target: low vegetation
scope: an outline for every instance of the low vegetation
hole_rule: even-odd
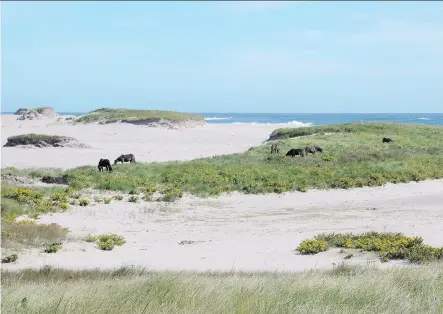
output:
[[[66,237],[68,230],[57,224],[36,224],[36,219],[43,213],[63,211],[67,209],[68,194],[66,188],[33,188],[17,186],[1,181],[1,237],[2,257],[7,258],[10,256],[17,255],[20,249],[28,247],[41,247],[46,245],[46,243],[61,243]],[[17,218],[25,214],[29,218],[18,220]],[[48,248],[51,251],[55,248]]]
[[[121,236],[114,234],[109,234],[93,235],[89,234],[85,239],[86,242],[92,242],[96,243],[99,249],[104,250],[112,250],[116,245],[120,246],[126,243],[126,242],[123,236]]]
[[[68,142],[77,142],[74,138],[63,136],[54,135],[38,134],[30,133],[32,134],[25,134],[8,137],[7,142],[3,147],[10,147],[26,145],[41,146],[54,146],[52,147],[62,146]]]
[[[60,242],[55,242],[53,243],[45,243],[44,246],[45,249],[44,250],[45,253],[55,253],[59,251],[62,247],[62,243]]]
[[[83,199],[79,199],[78,202],[79,206],[80,206],[84,207],[89,205],[90,204],[90,200],[85,198],[81,198]]]
[[[112,173],[106,175],[100,174],[94,166],[84,166],[58,173],[58,176],[66,176],[69,185],[74,189],[89,188],[126,192],[150,190],[153,186],[158,190],[174,189],[200,196],[215,195],[225,192],[239,191],[252,194],[267,193],[280,193],[288,191],[306,191],[312,188],[348,188],[368,186],[379,186],[389,182],[396,183],[443,178],[443,128],[430,126],[387,123],[357,123],[334,127],[336,131],[325,135],[332,127],[312,127],[278,130],[274,132],[274,136],[292,136],[279,142],[280,154],[270,154],[270,143],[251,149],[244,153],[197,159],[193,161],[126,165],[116,165]],[[322,147],[324,152],[304,157],[284,157],[285,152],[291,148],[304,147],[313,144]],[[381,138],[387,135],[396,139],[394,143],[382,144]],[[166,196],[163,200],[176,199],[183,193],[173,193],[172,197]],[[6,173],[19,171],[15,169],[5,169]],[[311,135],[304,137],[296,137],[300,134]],[[41,176],[45,172],[40,170]]]
[[[18,272],[3,271],[1,276],[2,292],[1,313],[104,313],[108,314],[125,312],[138,313],[327,313],[336,314],[371,313],[443,313],[443,268],[441,264],[382,270],[372,268],[354,267],[342,264],[329,271],[314,271],[293,274],[281,273],[202,273],[176,272],[147,272],[131,269],[120,269],[112,271],[74,271],[46,268],[39,270],[26,270]]]
[[[10,263],[15,262],[18,258],[17,254],[11,254],[13,255],[5,256],[7,257],[1,259],[1,262],[4,263]]]
[[[170,111],[144,110],[117,109],[104,108],[95,110],[88,113],[88,114],[77,119],[76,122],[81,123],[110,123],[122,121],[123,122],[128,122],[142,120],[157,120],[162,119],[174,121],[179,120],[187,120],[204,121],[203,117],[197,114],[185,113]]]
[[[280,154],[270,154],[270,142],[242,153],[197,159],[192,161],[125,165],[116,165],[113,172],[105,175],[97,171],[96,167],[85,166],[63,171],[48,170],[56,177],[63,177],[73,189],[90,188],[128,193],[134,191],[152,195],[153,191],[169,191],[159,200],[170,201],[180,198],[184,191],[199,196],[218,195],[225,192],[239,191],[247,194],[278,193],[289,191],[306,191],[313,188],[319,189],[338,188],[344,189],[367,186],[380,186],[389,182],[396,183],[443,178],[443,128],[431,126],[388,123],[355,123],[336,126],[312,127],[276,130],[271,137],[286,138],[277,143],[280,149]],[[323,148],[323,153],[301,157],[285,157],[285,152],[291,148],[301,148],[314,144]],[[21,170],[6,168],[4,173],[45,177],[45,170]],[[394,143],[382,144],[381,138],[387,136],[394,138]]]
[[[359,249],[363,251],[374,252],[378,254],[383,262],[393,259],[405,259],[413,263],[417,263],[432,262],[438,260],[443,260],[443,248],[434,248],[428,245],[423,244],[423,239],[420,237],[408,237],[400,233],[387,233],[370,232],[356,235],[351,233],[341,234],[342,233],[320,234],[311,239],[304,240],[296,249],[302,254],[314,254],[328,250],[329,247],[337,247],[351,249]]]

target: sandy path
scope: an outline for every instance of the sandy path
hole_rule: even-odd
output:
[[[143,203],[137,204],[115,202],[109,205],[102,204],[85,208],[76,208],[71,212],[42,217],[40,223],[57,223],[71,230],[70,236],[82,237],[90,233],[110,232],[123,235],[128,243],[109,252],[100,251],[92,244],[81,241],[67,243],[61,252],[51,255],[32,250],[22,254],[16,264],[9,264],[2,266],[11,269],[49,265],[76,269],[91,268],[111,268],[126,265],[144,266],[151,269],[198,270],[269,270],[298,271],[313,268],[331,268],[333,263],[341,263],[345,254],[333,250],[313,256],[300,256],[293,251],[302,240],[319,232],[355,232],[378,231],[403,232],[408,235],[422,236],[427,244],[443,247],[443,180],[422,182],[363,189],[298,192],[281,195],[269,195],[251,196],[236,194],[219,198],[198,199],[189,197],[174,204]],[[374,256],[357,254],[349,263],[380,263]],[[181,240],[204,241],[189,245],[178,245]],[[396,263],[390,262],[381,265],[385,267]]]
[[[258,145],[267,138],[272,131],[282,126],[277,125],[227,124],[221,125],[209,124],[199,127],[181,130],[171,130],[145,127],[126,124],[117,124],[99,125],[95,124],[83,125],[74,125],[47,120],[36,120],[18,121],[14,115],[1,115],[2,124],[1,133],[2,146],[6,143],[9,136],[28,133],[40,133],[52,135],[60,135],[72,137],[93,148],[89,149],[67,148],[26,148],[2,147],[2,167],[12,166],[20,168],[39,167],[70,168],[85,165],[96,165],[101,157],[113,160],[124,153],[132,153],[136,156],[136,160],[145,162],[179,160],[189,160],[202,157],[240,152],[244,151],[250,147]]]

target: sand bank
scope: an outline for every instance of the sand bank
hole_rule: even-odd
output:
[[[297,192],[280,195],[275,194],[254,196],[237,194],[215,198],[203,199],[188,197],[173,204],[151,203],[144,202],[137,204],[116,201],[108,205],[100,204],[89,207],[74,207],[71,212],[42,216],[39,223],[57,223],[64,227],[69,227],[72,240],[67,242],[61,251],[55,254],[41,253],[41,249],[34,249],[21,253],[17,263],[2,265],[6,269],[37,268],[47,265],[74,269],[95,268],[112,268],[122,266],[139,266],[157,270],[194,270],[198,271],[215,270],[226,271],[237,270],[299,271],[315,268],[331,268],[333,263],[341,263],[346,254],[334,249],[312,256],[301,256],[294,250],[302,240],[323,232],[402,232],[408,235],[422,236],[427,244],[443,247],[443,180],[421,182],[395,185],[390,184],[383,187],[343,190]],[[128,243],[111,251],[101,251],[92,244],[81,239],[89,233],[116,233],[125,237]],[[354,252],[355,256],[346,263],[368,264],[387,267],[404,263],[393,261],[381,264],[377,257],[370,254]],[[197,241],[193,244],[180,245],[180,241]]]

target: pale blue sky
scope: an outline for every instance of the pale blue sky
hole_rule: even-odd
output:
[[[20,107],[52,106],[58,111],[84,112],[101,107],[124,107],[204,112],[443,112],[443,3],[414,1],[406,2],[139,2],[61,2],[2,2],[2,111],[13,111]]]

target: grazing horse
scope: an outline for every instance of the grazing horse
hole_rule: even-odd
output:
[[[274,153],[279,153],[279,148],[276,143],[275,143],[271,145],[271,154]]]
[[[312,153],[313,155],[317,151],[322,153],[323,151],[323,149],[319,147],[314,145],[315,146],[309,146],[305,148],[306,155],[307,154]]]
[[[297,155],[301,155],[299,156],[304,157],[305,153],[305,150],[303,149],[294,149],[294,148],[290,150],[286,153],[286,157],[287,156],[295,157]]]
[[[385,138],[385,136],[382,140],[382,143],[387,143],[394,142],[394,140],[390,138]]]
[[[103,168],[106,168],[106,171],[111,172],[112,170],[111,164],[109,160],[107,159],[100,159],[99,163],[98,164],[98,168],[101,173],[103,170]]]
[[[123,164],[125,162],[136,163],[135,158],[133,154],[127,154],[125,155],[123,154],[117,158],[114,162],[114,164],[117,164],[117,162],[121,162]]]

